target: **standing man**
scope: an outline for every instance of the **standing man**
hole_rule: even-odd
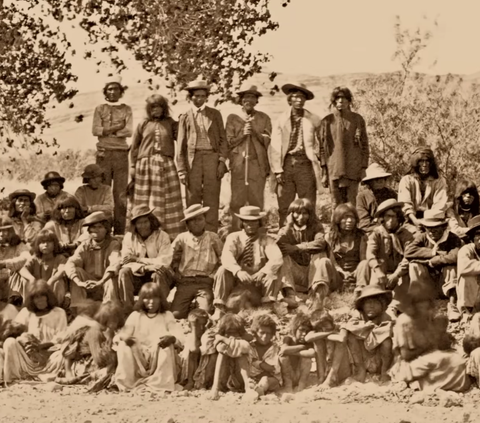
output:
[[[126,219],[126,205],[122,198],[127,190],[129,169],[128,162],[128,152],[129,148],[126,139],[132,136],[133,130],[133,120],[131,107],[119,102],[126,89],[122,86],[121,78],[117,76],[108,79],[103,90],[106,103],[98,106],[94,112],[92,132],[94,136],[98,137],[96,160],[97,164],[104,170],[104,181],[108,186],[113,186],[114,210],[114,230],[116,235],[123,235],[125,231]]]
[[[369,146],[365,122],[362,116],[351,111],[353,96],[350,90],[345,87],[337,87],[332,91],[330,108],[333,108],[333,113],[329,114],[322,120],[319,132],[320,159],[322,168],[322,183],[325,188],[329,187],[332,200],[332,211],[337,205],[348,202],[355,206],[359,182],[365,175],[365,170],[368,166],[369,156]]]
[[[314,98],[314,94],[303,84],[287,84],[282,87],[282,91],[287,95],[287,100],[291,108],[280,116],[274,126],[270,145],[268,149],[268,153],[271,169],[275,176],[276,188],[280,219],[280,227],[284,226],[289,206],[294,200],[297,193],[299,198],[308,198],[315,208],[316,202],[316,191],[321,185],[321,169],[316,153],[317,144],[316,133],[320,124],[320,118],[304,108],[305,102]]]
[[[226,134],[229,150],[229,156],[231,172],[231,194],[230,211],[235,215],[243,205],[252,205],[264,209],[264,194],[266,179],[270,170],[267,152],[271,137],[272,128],[271,121],[268,115],[260,111],[255,110],[258,100],[262,95],[255,85],[244,87],[238,92],[239,102],[242,106],[242,111],[238,114],[231,114],[227,117],[226,126]],[[234,217],[235,230],[239,229],[239,219]]]
[[[187,99],[192,102],[192,108],[179,118],[177,168],[180,181],[186,186],[187,202],[187,207],[196,204],[201,204],[205,207],[211,207],[206,214],[206,230],[217,232],[219,221],[219,205],[221,181],[227,170],[226,162],[228,153],[228,149],[222,116],[219,111],[205,105],[211,89],[205,80],[198,79],[188,85],[186,89],[188,93]]]

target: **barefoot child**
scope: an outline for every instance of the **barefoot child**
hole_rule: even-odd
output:
[[[182,374],[181,381],[184,382],[184,389],[191,390],[194,388],[195,384],[194,376],[199,366],[201,355],[202,337],[206,331],[208,325],[210,321],[207,311],[197,308],[189,313],[187,319],[191,332],[186,336],[185,347],[181,355],[182,361]]]
[[[231,313],[227,313],[220,319],[214,345],[218,353],[215,370],[214,380],[211,395],[212,399],[218,399],[220,391],[224,391],[228,390],[235,391],[250,391],[250,382],[248,374],[250,359],[251,348],[249,343],[251,336],[245,331],[246,323],[240,316]]]
[[[390,379],[387,373],[392,363],[393,357],[392,344],[392,318],[385,312],[392,298],[392,292],[388,291],[377,285],[369,285],[362,289],[359,296],[355,301],[356,310],[351,318],[342,328],[340,334],[342,341],[346,342],[351,353],[355,371],[354,378],[361,382],[365,381],[367,371],[372,374],[380,373],[380,380],[384,382]]]
[[[261,396],[279,389],[281,376],[279,357],[280,348],[274,340],[276,333],[276,324],[272,317],[267,314],[254,316],[251,329],[255,339],[252,343],[250,375],[256,385],[254,389]]]
[[[291,335],[284,337],[280,352],[280,357],[281,373],[283,381],[283,386],[286,392],[293,392],[295,387],[297,392],[306,388],[312,365],[312,359],[316,357],[313,345],[306,342],[305,337],[308,333],[312,331],[312,326],[309,319],[309,316],[299,311],[294,317],[291,322]]]

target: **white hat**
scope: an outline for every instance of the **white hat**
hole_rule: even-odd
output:
[[[105,86],[107,86],[111,84],[117,84],[121,86],[122,86],[122,79],[120,75],[111,75],[109,76],[108,76],[105,82]]]

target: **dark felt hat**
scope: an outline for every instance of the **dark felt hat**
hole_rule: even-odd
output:
[[[26,189],[19,189],[9,194],[9,199],[12,200],[21,196],[26,196],[30,198],[30,201],[32,201],[36,198],[36,194]]]
[[[382,296],[386,298],[389,303],[392,299],[392,295],[393,297],[392,291],[386,290],[381,287],[382,286],[376,285],[369,285],[362,288],[359,296],[355,301],[355,309],[359,310],[363,301],[367,298]]]
[[[65,178],[62,177],[59,173],[55,171],[51,171],[46,174],[44,178],[41,182],[41,185],[45,188],[51,182],[55,181],[59,182],[63,184],[65,182]]]

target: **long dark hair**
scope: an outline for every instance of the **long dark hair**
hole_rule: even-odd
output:
[[[474,198],[473,202],[469,209],[472,215],[471,217],[477,216],[480,212],[480,202],[478,190],[476,185],[473,181],[469,180],[462,179],[457,182],[455,190],[455,195],[454,208],[456,213],[459,213],[460,209],[463,205],[462,196],[466,192],[471,194]]]
[[[53,254],[56,256],[62,252],[59,242],[58,238],[55,233],[47,229],[42,229],[36,236],[32,244],[32,250],[36,257],[41,258],[42,254],[38,246],[43,242],[52,242],[54,245],[54,249]]]
[[[22,196],[23,195],[19,195],[13,198],[12,198],[9,205],[9,209],[8,216],[12,218],[19,217],[21,213],[17,212],[15,206],[16,201],[18,197]],[[35,201],[32,201],[31,197],[29,197],[30,201],[30,214],[28,218],[33,219],[36,214],[36,206],[34,202]]]
[[[292,214],[295,212],[299,213],[304,210],[309,213],[309,218],[307,222],[307,227],[310,227],[320,222],[316,214],[316,212],[312,202],[308,199],[304,198],[298,198],[293,201],[289,206],[288,211],[288,216],[291,216],[291,220],[289,219],[287,224],[293,225],[294,222]]]
[[[54,210],[52,212],[52,220],[60,224],[66,224],[62,216],[61,211],[64,208],[71,207],[75,207],[75,214],[74,221],[78,221],[84,218],[84,215],[80,204],[76,198],[72,196],[67,197],[58,199],[55,204]]]
[[[150,298],[159,298],[160,302],[159,309],[156,313],[163,313],[168,310],[168,304],[162,292],[160,285],[156,283],[152,282],[148,282],[142,286],[139,293],[138,298],[134,305],[134,311],[142,312],[147,313],[147,311],[144,304],[144,300]]]
[[[329,243],[331,248],[334,249],[337,244],[340,240],[341,236],[340,223],[343,218],[347,213],[352,213],[356,221],[354,232],[355,236],[363,235],[364,233],[358,226],[359,218],[358,213],[355,207],[349,203],[345,203],[337,206],[334,211],[332,216],[332,220],[331,231],[329,237],[330,241]]]
[[[170,118],[170,109],[168,99],[163,96],[159,94],[153,94],[147,98],[146,112],[149,120],[150,118],[151,120],[151,108],[156,105],[162,107],[163,113],[161,119],[165,119]]]
[[[35,304],[34,299],[37,297],[45,296],[47,299],[47,309],[49,311],[58,306],[58,303],[55,294],[46,281],[42,280],[36,280],[31,286],[27,293],[25,303],[25,307],[31,312],[36,313],[43,310],[38,310]]]
[[[407,174],[413,174],[418,177],[420,176],[419,169],[419,161],[421,160],[422,156],[426,155],[430,165],[429,176],[431,176],[435,179],[439,179],[439,173],[438,168],[435,157],[433,152],[430,148],[426,147],[419,147],[412,153],[410,164],[411,166]]]

